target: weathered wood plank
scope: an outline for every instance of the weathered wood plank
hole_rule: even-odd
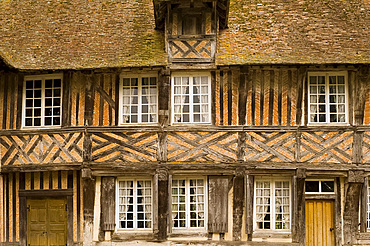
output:
[[[213,233],[224,233],[228,231],[228,193],[229,189],[228,180],[228,176],[208,176],[208,232]]]
[[[101,203],[101,207],[102,223],[103,227],[102,228],[103,231],[114,231],[115,229],[115,177],[102,177]],[[92,205],[93,207],[93,202]]]

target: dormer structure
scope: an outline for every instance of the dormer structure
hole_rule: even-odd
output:
[[[227,22],[229,0],[204,0],[200,1],[176,0],[154,0],[156,28],[164,31],[166,38],[166,48],[168,55],[168,59],[169,63],[213,63],[216,50],[217,31],[227,27]]]

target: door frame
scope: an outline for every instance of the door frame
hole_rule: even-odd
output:
[[[340,179],[341,178],[337,177],[336,178],[332,178],[334,181],[334,189],[335,187],[334,193],[328,194],[305,194],[304,204],[304,208],[305,206],[306,200],[333,200],[334,202],[334,237],[335,245],[338,246],[342,245],[342,231],[341,222],[342,214],[341,209],[342,211],[341,194],[341,184]],[[306,180],[316,179],[319,180],[325,180],[329,179],[327,177],[313,178],[309,177],[311,178],[306,178]],[[305,215],[306,211],[304,211],[304,218],[305,228],[306,226],[306,217]],[[306,229],[305,231],[304,229],[304,235],[305,233]],[[306,239],[306,234],[305,237]]]
[[[19,190],[19,209],[20,217],[19,221],[20,239],[20,245],[27,245],[27,199],[65,199],[67,204],[67,245],[73,245],[73,189],[65,189],[61,190]]]

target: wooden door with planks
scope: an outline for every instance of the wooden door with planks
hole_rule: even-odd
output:
[[[306,200],[305,204],[306,218],[306,246],[335,246],[334,213],[334,200]]]
[[[67,220],[66,201],[62,199],[42,199],[36,200],[27,200],[27,246],[65,246],[67,243]]]

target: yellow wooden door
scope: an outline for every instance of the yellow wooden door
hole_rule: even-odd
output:
[[[334,216],[334,201],[330,200],[307,200],[305,204],[306,218],[306,246],[335,246]]]
[[[28,213],[27,220],[27,245],[32,246],[65,246],[67,239],[67,219],[66,204],[65,200],[55,199],[47,199],[43,200],[27,200]]]

